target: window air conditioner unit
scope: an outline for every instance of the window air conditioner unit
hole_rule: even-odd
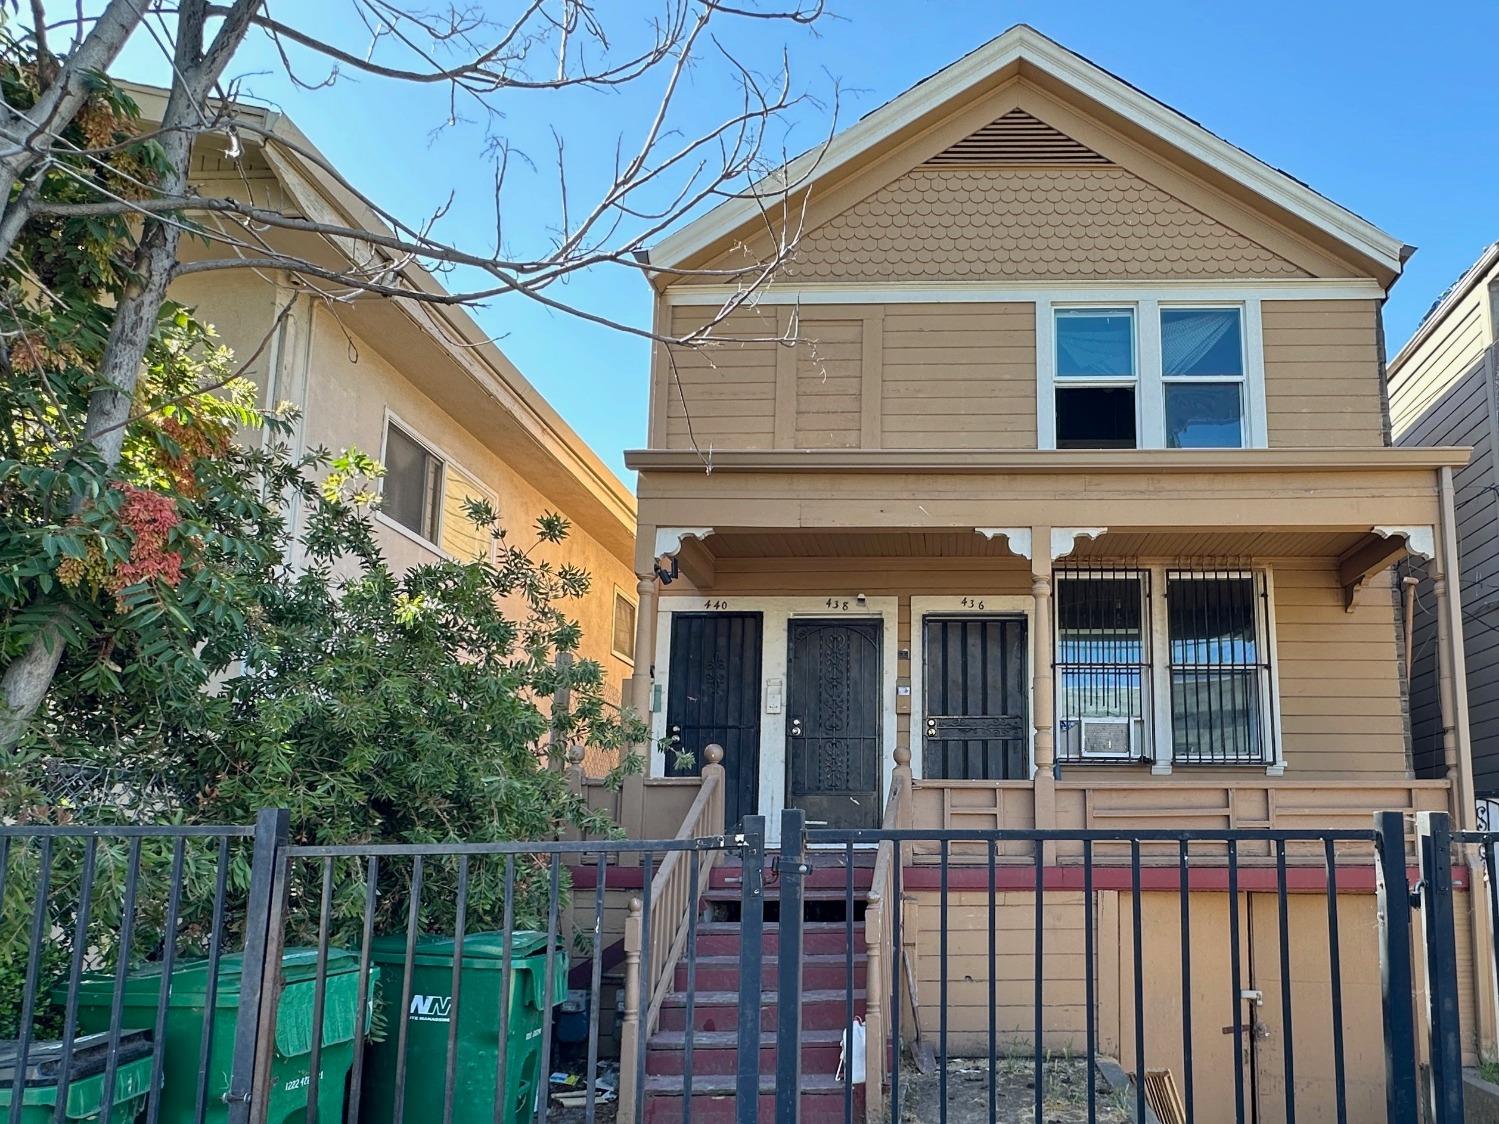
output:
[[[1084,759],[1128,759],[1134,756],[1133,737],[1134,719],[1122,717],[1095,718],[1081,718],[1081,754]]]

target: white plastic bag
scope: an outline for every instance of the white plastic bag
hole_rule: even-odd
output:
[[[866,1030],[864,1020],[856,1017],[852,1024],[852,1056],[850,1060],[850,1049],[849,1034],[847,1030],[843,1033],[840,1059],[835,1079],[841,1081],[846,1071],[851,1073],[851,1083],[856,1085],[865,1083],[866,1042]]]

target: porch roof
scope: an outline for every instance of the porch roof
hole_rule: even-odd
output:
[[[1117,557],[1203,555],[1357,557],[1360,566],[1391,563],[1395,550],[1383,557],[1375,540],[1403,535],[1429,555],[1441,517],[1440,474],[1467,461],[1467,449],[1378,448],[1357,450],[1132,451],[1124,453],[920,453],[898,450],[810,452],[781,450],[718,454],[709,472],[694,453],[632,453],[630,464],[640,470],[637,572],[648,573],[661,554],[675,554],[682,541],[699,540],[696,550],[716,557],[979,556],[1013,554],[1009,542],[979,543],[980,533],[1006,538],[1048,527],[1101,542],[1052,550],[1053,556],[1106,553]]]

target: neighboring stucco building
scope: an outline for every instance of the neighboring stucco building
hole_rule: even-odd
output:
[[[188,275],[175,283],[169,295],[194,307],[238,356],[251,357],[246,374],[261,388],[263,405],[291,402],[302,414],[291,442],[295,451],[357,447],[386,465],[376,537],[397,569],[446,556],[465,558],[494,548],[463,515],[462,500],[469,495],[493,500],[513,543],[530,546],[536,517],[552,510],[571,520],[572,532],[561,546],[542,545],[537,556],[584,567],[591,576],[591,592],[566,608],[584,629],[581,655],[603,664],[609,697],[618,701],[621,682],[631,673],[636,596],[633,564],[634,496],[461,308],[366,296],[332,305],[281,271],[227,269]],[[263,146],[248,129],[239,136],[244,151],[235,161],[224,157],[221,138],[204,138],[193,158],[195,186],[203,194],[254,200],[344,226],[381,230],[380,220],[324,170],[293,150],[317,151],[285,116],[246,105],[239,113],[292,142],[287,146]],[[336,262],[341,249],[329,240],[304,238],[294,252]],[[158,108],[161,91],[131,87],[147,118]],[[226,250],[183,238],[183,255],[226,255]],[[437,280],[409,265],[406,274],[431,291],[439,291]],[[611,762],[589,757],[584,766],[592,775],[606,772]],[[293,528],[300,529],[301,511],[292,511]]]
[[[1389,365],[1389,394],[1394,441],[1403,446],[1461,445],[1473,448],[1470,462],[1454,471],[1454,501],[1463,605],[1462,630],[1476,797],[1499,797],[1499,612],[1499,473],[1499,245],[1497,241],[1441,296]],[[1423,577],[1413,599],[1411,718],[1414,762],[1419,776],[1441,775],[1444,769],[1440,666],[1435,656],[1439,641],[1433,581]]]

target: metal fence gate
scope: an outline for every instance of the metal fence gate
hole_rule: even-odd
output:
[[[780,852],[766,849],[764,818],[748,817],[739,833],[668,840],[322,846],[291,844],[284,812],[265,812],[255,825],[203,828],[0,826],[0,995],[13,1077],[4,1119],[21,1120],[21,1076],[43,1037],[64,1043],[48,1060],[58,1122],[85,1067],[69,1043],[94,1031],[106,1090],[129,1062],[133,1031],[150,1031],[156,1043],[138,1107],[144,1120],[263,1121],[277,1092],[276,1062],[290,1035],[307,1043],[306,1120],[337,1119],[318,1108],[336,1081],[347,1121],[473,1120],[472,1042],[461,1033],[460,1016],[488,1001],[462,971],[482,928],[499,933],[497,991],[508,1000],[516,986],[511,954],[524,920],[542,956],[538,1071],[542,1094],[519,1118],[548,1120],[557,948],[579,954],[573,987],[589,996],[582,1120],[603,1118],[594,1080],[601,1067],[603,978],[612,972],[635,997],[633,1073],[620,1075],[621,1120],[902,1120],[908,1110],[945,1123],[957,1096],[984,1098],[984,1118],[1044,1118],[1060,1058],[1077,1069],[1072,1091],[1088,1120],[1147,1119],[1148,1079],[1112,1087],[1107,1054],[1136,1075],[1173,1070],[1186,1121],[1378,1120],[1454,1124],[1463,1119],[1462,1042],[1454,872],[1478,867],[1466,889],[1496,909],[1496,833],[1454,833],[1444,813],[1419,817],[1414,864],[1407,861],[1407,820],[1385,812],[1366,831],[1158,830],[1088,831],[810,828],[797,810],[783,814]],[[731,1072],[717,1074],[705,1059],[730,1032],[699,1033],[694,1015],[712,959],[699,954],[710,927],[734,926],[738,993]],[[201,1035],[186,1109],[176,1115],[160,1079],[180,969],[201,963]],[[805,1110],[806,1012],[829,1001],[829,978],[838,980],[837,1018],[819,1032],[842,1051],[835,1096]],[[660,1099],[647,1072],[647,1039],[667,989],[682,1000],[679,1097]],[[335,992],[350,989],[354,1010],[367,1013],[377,984],[395,1017],[353,1020],[345,1072],[327,1060]],[[500,1124],[517,1077],[503,1043],[492,1043],[481,1098]],[[310,1026],[291,1026],[276,1006],[290,970],[311,985]],[[441,993],[423,991],[424,937],[445,936],[452,966]],[[434,1055],[419,1055],[413,1043],[437,1023],[446,1039]],[[1378,1035],[1378,1090],[1357,1067]],[[370,1039],[380,1038],[394,1070],[369,1061]],[[629,940],[605,948],[621,910]],[[950,1064],[967,1057],[962,1091],[951,1085]],[[1074,1035],[1084,1061],[1058,1046]],[[106,1104],[99,1119],[127,1119]],[[143,972],[152,987],[126,989]]]

